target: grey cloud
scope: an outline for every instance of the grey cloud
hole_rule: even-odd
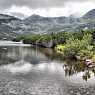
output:
[[[63,5],[64,1],[65,0],[0,0],[0,8],[5,8],[9,7],[13,5],[20,6],[27,6],[33,8],[40,8],[47,7],[58,6]]]
[[[12,5],[21,6],[26,6],[30,7],[34,9],[38,8],[42,8],[55,7],[60,7],[64,6],[65,3],[70,2],[85,2],[89,1],[92,2],[90,1],[94,2],[95,0],[0,0],[0,8],[3,9],[11,7]]]

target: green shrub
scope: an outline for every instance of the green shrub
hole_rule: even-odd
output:
[[[71,37],[67,39],[65,45],[64,43],[65,48],[63,50],[61,45],[61,50],[62,50],[64,55],[67,56],[77,56],[86,57],[84,56],[88,57],[92,57],[94,53],[93,50],[93,46],[91,44],[92,39],[92,35],[90,34],[85,34],[81,39],[79,38],[75,38],[75,35],[71,34],[70,36]]]

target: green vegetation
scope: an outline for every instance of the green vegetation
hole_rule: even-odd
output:
[[[95,30],[81,30],[78,32],[62,32],[47,34],[39,35],[35,35],[21,36],[16,38],[16,40],[23,40],[24,44],[25,43],[37,44],[38,46],[51,47],[55,47],[55,50],[59,53],[63,54],[66,57],[76,57],[78,59],[88,59],[86,58],[93,59],[95,62],[95,48],[94,50],[95,44],[94,42],[95,38]],[[50,45],[45,43],[50,43],[51,40],[52,42],[52,46],[48,46],[46,45]],[[44,41],[44,46],[43,44]]]
[[[66,33],[63,32],[60,32],[58,33],[45,34],[42,35],[38,34],[24,36],[19,36],[14,40],[19,40],[17,41],[21,40],[34,41],[47,41],[54,40],[60,38],[64,38],[64,34]]]
[[[67,57],[72,57],[72,56],[77,58],[78,59],[87,59],[88,58],[93,60],[94,62],[95,60],[95,53],[94,46],[95,48],[93,36],[94,31],[92,30],[88,30],[90,31],[81,31],[77,33],[75,32],[68,34],[69,37],[64,41],[66,42],[60,45],[58,45],[55,47],[56,51],[61,53],[62,55],[62,52],[64,56]]]
[[[51,48],[58,44],[64,43],[65,37],[65,32],[61,32],[57,33],[45,34],[42,35],[38,34],[23,36],[19,36],[15,39],[12,40],[14,41],[18,41],[23,40],[24,43],[29,44],[36,44],[40,46],[49,47],[51,47]],[[50,46],[48,45],[53,44]],[[46,45],[47,45],[48,46],[46,46]]]

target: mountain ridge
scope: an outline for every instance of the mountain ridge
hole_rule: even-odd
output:
[[[5,37],[9,38],[11,36],[15,37],[17,35],[25,35],[34,34],[49,33],[53,32],[66,31],[79,31],[81,29],[92,29],[90,28],[94,29],[95,27],[95,21],[94,23],[95,17],[95,9],[94,9],[90,11],[86,13],[86,14],[79,18],[77,18],[73,16],[65,17],[66,16],[54,17],[45,17],[35,14],[34,14],[23,20],[20,19],[16,17],[9,15],[4,14],[0,14],[0,34],[5,35],[0,38]],[[93,20],[93,24],[92,22]]]
[[[95,9],[93,9],[89,11],[82,17],[85,19],[95,19]]]

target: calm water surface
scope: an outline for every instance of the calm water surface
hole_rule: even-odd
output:
[[[49,74],[48,73],[56,74],[55,73],[61,76],[62,76],[63,80],[69,81],[67,82],[69,83],[85,84],[89,85],[90,84],[94,84],[95,78],[95,68],[88,68],[84,66],[85,65],[79,62],[75,62],[71,60],[67,61],[64,61],[62,55],[58,54],[53,50],[52,49],[40,48],[29,46],[24,45],[20,43],[11,43],[11,44],[8,42],[4,43],[2,42],[0,46],[0,78],[5,78],[3,77],[10,78],[21,78],[29,80],[32,80],[30,79],[34,77],[33,76],[37,76],[34,72],[32,76],[32,74],[31,72],[34,70],[37,72],[45,73]]]

